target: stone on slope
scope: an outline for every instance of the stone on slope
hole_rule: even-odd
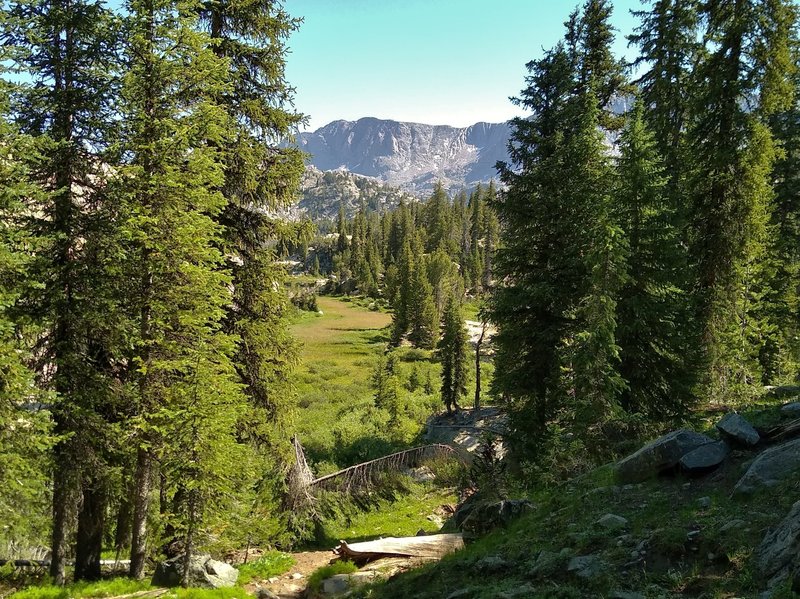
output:
[[[796,439],[770,448],[763,452],[754,460],[745,474],[738,482],[733,491],[733,495],[747,495],[761,488],[774,486],[787,479],[800,473],[800,439]]]
[[[672,432],[654,441],[617,463],[615,468],[617,478],[624,483],[634,483],[641,482],[664,471],[675,467],[683,456],[703,445],[713,443],[713,440],[705,435],[685,429],[681,429]]]
[[[792,585],[794,590],[800,590],[800,500],[794,504],[789,513],[777,527],[766,535],[754,553],[754,561],[759,572],[767,582],[768,588],[772,588],[788,579],[793,581]]]
[[[699,447],[691,451],[682,457],[679,462],[683,470],[689,474],[703,474],[718,467],[723,462],[730,452],[729,448],[725,442],[720,441],[706,444]]]
[[[790,417],[800,417],[800,402],[792,402],[782,406],[780,410],[782,415]]]
[[[596,555],[574,556],[569,562],[566,570],[579,578],[586,580],[592,580],[597,578],[603,574],[605,570],[605,565],[601,559]]]
[[[607,530],[611,530],[612,531],[626,528],[629,523],[627,519],[623,517],[609,513],[603,516],[596,521],[595,524]]]
[[[190,558],[189,567],[189,587],[207,588],[211,589],[234,586],[238,578],[239,571],[229,564],[212,559],[209,555],[195,555]],[[155,586],[173,587],[182,584],[184,560],[183,555],[158,563],[151,584]]]
[[[755,446],[760,440],[760,436],[753,426],[744,418],[740,415],[731,411],[723,417],[717,424],[716,427],[723,436],[738,443],[749,446]]]

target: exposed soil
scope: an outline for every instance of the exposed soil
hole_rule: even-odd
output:
[[[316,570],[327,565],[339,556],[330,551],[314,551],[312,552],[300,552],[292,554],[296,563],[289,572],[269,580],[255,581],[245,585],[245,589],[250,593],[255,595],[258,588],[263,588],[268,590],[282,598],[289,599],[304,597],[308,578]]]

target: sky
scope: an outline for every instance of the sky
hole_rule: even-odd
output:
[[[313,130],[337,119],[356,120],[365,116],[438,125],[467,126],[481,121],[501,122],[523,113],[507,99],[517,94],[524,84],[525,64],[553,46],[564,34],[563,23],[579,0],[285,0],[285,9],[293,16],[302,17],[304,22],[290,38],[286,69],[287,81],[296,88],[295,108],[310,117],[307,129]],[[641,0],[614,0],[613,24],[618,31],[615,47],[618,56],[632,56],[625,39],[636,24],[629,10],[641,8]]]

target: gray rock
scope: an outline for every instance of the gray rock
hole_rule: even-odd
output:
[[[800,439],[797,439],[769,448],[758,456],[753,462],[745,474],[737,483],[733,491],[733,495],[747,495],[761,488],[775,486],[784,480],[800,473]]]
[[[794,385],[784,385],[782,386],[766,386],[765,388],[767,391],[769,396],[774,397],[787,397],[789,396],[800,395],[800,386]]]
[[[722,533],[726,533],[729,531],[739,528],[746,525],[746,521],[739,519],[734,519],[727,522],[722,526],[720,527],[719,532]]]
[[[563,569],[570,557],[571,552],[568,548],[558,553],[545,550],[540,552],[532,564],[528,574],[534,578],[546,578],[555,574]]]
[[[731,411],[723,417],[717,424],[716,427],[723,436],[738,443],[749,446],[755,446],[760,440],[760,436],[753,426],[744,418],[740,415]]]
[[[189,570],[189,586],[210,589],[235,586],[238,577],[239,571],[229,564],[215,560],[213,560],[208,554],[190,557]],[[157,566],[151,582],[152,586],[172,587],[180,585],[182,581],[184,561],[183,555],[160,562]]]
[[[699,433],[685,429],[681,429],[670,433],[654,441],[617,463],[615,469],[617,478],[623,483],[635,483],[643,481],[677,465],[683,456],[703,445],[713,443],[712,439]]]
[[[322,592],[326,595],[338,595],[346,593],[351,590],[351,586],[350,576],[347,574],[336,574],[322,581]]]
[[[460,589],[453,592],[445,598],[448,599],[464,599],[472,596],[476,593],[471,589]]]
[[[268,589],[262,587],[258,587],[255,591],[256,599],[280,599],[279,596],[274,593]]]
[[[597,525],[608,530],[618,530],[626,528],[629,524],[628,520],[623,517],[609,513],[598,519],[595,523]]]
[[[710,497],[705,496],[698,499],[697,502],[700,509],[708,509],[712,506],[712,501]]]
[[[535,587],[527,583],[514,589],[503,591],[497,595],[497,599],[527,599],[536,595]]]
[[[511,565],[507,560],[499,556],[488,555],[476,561],[474,566],[475,570],[481,573],[495,574],[508,569]]]
[[[689,452],[680,459],[680,466],[686,472],[690,474],[701,474],[717,468],[725,459],[731,451],[725,442],[719,441],[705,444]]]
[[[757,569],[763,578],[767,580],[767,587],[771,589],[789,579],[793,579],[793,586],[800,582],[800,500],[794,504],[789,513],[776,527],[766,535],[754,554],[754,562]]]
[[[794,402],[783,405],[780,410],[782,415],[790,417],[800,417],[800,402]]]
[[[566,570],[579,578],[586,580],[592,580],[602,575],[605,569],[605,565],[599,557],[595,555],[587,555],[574,557],[570,560]]]

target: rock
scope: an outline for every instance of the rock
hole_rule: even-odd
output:
[[[407,473],[414,481],[419,483],[428,482],[435,480],[436,476],[430,468],[430,467],[424,465],[417,468],[408,469]]]
[[[474,567],[477,572],[491,574],[495,574],[504,571],[510,567],[510,563],[505,559],[499,556],[488,555],[476,561]]]
[[[605,566],[599,557],[594,555],[572,557],[574,558],[570,559],[566,570],[579,578],[586,580],[591,580],[596,578],[603,573]]]
[[[535,589],[531,584],[526,583],[514,589],[501,592],[497,595],[497,599],[527,599],[536,595]]]
[[[235,586],[239,572],[232,565],[212,559],[208,554],[190,557],[189,570],[189,586],[210,589]],[[183,556],[179,556],[160,562],[157,566],[151,582],[152,586],[171,587],[180,585],[182,581],[184,560]]]
[[[727,414],[717,423],[716,427],[723,436],[738,443],[749,446],[755,446],[760,440],[760,436],[753,426],[744,418],[740,415],[733,412]]]
[[[722,533],[727,533],[727,532],[746,525],[746,521],[739,519],[734,519],[729,521],[719,528],[719,532]]]
[[[710,497],[705,496],[700,498],[697,501],[699,507],[704,510],[710,508],[712,504],[712,501]]]
[[[558,553],[542,550],[533,562],[529,571],[530,576],[534,578],[547,578],[552,576],[562,570],[571,556],[571,550],[565,549]]]
[[[733,491],[733,495],[747,495],[761,488],[774,486],[800,472],[800,439],[797,439],[769,448],[758,456],[753,462],[743,477],[738,481]]]
[[[676,466],[683,456],[703,445],[713,443],[712,439],[699,433],[685,429],[681,429],[672,432],[654,441],[617,463],[615,467],[616,475],[621,483],[635,483],[640,482]]]
[[[481,504],[475,507],[463,521],[461,527],[462,531],[477,534],[483,534],[499,527],[504,527],[515,519],[531,510],[533,506],[529,500],[502,500],[498,502]]]
[[[599,526],[608,530],[618,530],[626,528],[629,524],[628,520],[623,517],[609,513],[596,520],[595,525]]]
[[[783,405],[780,410],[782,415],[790,417],[800,417],[800,402],[794,402]]]
[[[782,386],[766,386],[765,388],[767,391],[769,396],[774,397],[787,397],[789,396],[800,395],[800,386],[794,385],[784,385]]]
[[[255,591],[255,595],[257,599],[280,599],[279,596],[274,593],[268,589],[262,587],[258,587]]]
[[[422,536],[427,536],[427,532],[423,529],[421,528],[416,532],[415,536],[419,537]]]
[[[296,580],[298,580],[304,578],[304,576],[302,573],[296,572],[291,575],[291,579]]]
[[[465,599],[474,595],[474,591],[471,589],[459,589],[449,594],[445,599]]]
[[[701,474],[706,473],[718,467],[725,459],[731,451],[725,442],[720,441],[706,444],[699,447],[691,451],[682,457],[679,462],[682,469],[689,474]]]
[[[777,526],[774,530],[768,532],[754,554],[754,563],[760,574],[768,581],[767,587],[771,589],[789,579],[793,580],[793,588],[800,591],[797,587],[800,582],[800,500],[794,504],[789,513]]]
[[[337,595],[347,593],[351,588],[350,576],[347,574],[336,574],[322,581],[322,592],[326,595]]]

